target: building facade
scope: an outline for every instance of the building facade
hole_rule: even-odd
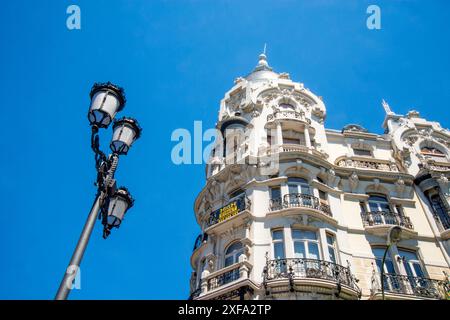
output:
[[[256,68],[245,78],[238,77],[221,102],[217,126],[222,138],[217,140],[206,168],[206,184],[195,200],[194,211],[202,233],[196,239],[190,263],[193,269],[190,282],[192,299],[381,299],[380,270],[385,271],[384,290],[386,299],[447,299],[449,294],[450,254],[450,131],[442,128],[439,123],[422,119],[417,111],[410,111],[406,116],[395,114],[386,102],[381,103],[387,113],[383,125],[385,132],[381,135],[369,132],[360,125],[348,125],[339,131],[325,128],[326,108],[321,98],[290,78],[289,73],[275,73],[268,63],[265,54],[261,54]],[[389,247],[384,265],[381,260],[386,249],[387,233],[393,225],[401,228],[401,241]]]

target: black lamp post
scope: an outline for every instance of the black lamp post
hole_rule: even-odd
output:
[[[117,188],[114,177],[120,155],[126,155],[134,142],[140,137],[142,130],[136,120],[129,118],[123,118],[113,123],[113,136],[110,146],[112,153],[107,157],[100,149],[98,131],[102,128],[108,128],[118,112],[124,108],[126,101],[123,89],[111,83],[95,83],[90,93],[91,102],[88,117],[92,129],[91,146],[95,154],[95,162],[97,173],[96,185],[97,189],[96,198],[89,214],[70,262],[56,295],[55,300],[66,300],[72,286],[97,218],[101,219],[104,227],[103,236],[106,240],[112,229],[119,227],[128,209],[132,207],[134,201],[127,189],[123,187]]]

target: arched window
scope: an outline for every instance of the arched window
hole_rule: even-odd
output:
[[[449,229],[450,229],[450,215],[448,214],[444,204],[439,194],[435,194],[431,196],[430,195],[430,200],[434,213],[436,217],[440,222],[444,230]]]
[[[225,267],[229,266],[239,261],[239,256],[244,253],[243,246],[241,242],[235,242],[228,247],[225,253]]]

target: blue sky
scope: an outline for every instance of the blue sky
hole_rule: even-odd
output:
[[[143,135],[127,156],[121,159],[116,177],[120,184],[128,187],[137,201],[121,227],[114,231],[108,240],[101,239],[101,225],[97,224],[81,268],[81,289],[71,292],[71,299],[183,299],[188,297],[190,269],[189,259],[198,230],[193,213],[193,201],[204,184],[204,165],[175,166],[171,161],[170,152],[175,143],[170,141],[171,132],[178,127],[193,130],[194,120],[203,121],[203,128],[214,127],[221,98],[236,77],[246,75],[257,64],[257,57],[266,42],[269,62],[276,71],[289,72],[292,78],[324,98],[327,108],[326,127],[338,129],[349,123],[359,123],[374,132],[382,133],[383,111],[379,103],[384,97],[398,114],[415,108],[429,120],[440,120],[444,127],[450,127],[448,115],[450,96],[450,1],[350,1],[132,1],[120,0],[26,1],[17,0],[2,3],[0,14],[0,84],[3,137],[0,142],[0,188],[2,196],[0,235],[0,299],[52,299],[65,269],[95,195],[93,183],[95,177],[94,160],[89,146],[90,131],[86,115],[89,104],[89,92],[93,82],[109,80],[125,87],[128,103],[122,114],[137,118],[144,129]],[[382,14],[382,30],[366,29],[366,8],[371,4],[379,4]],[[69,31],[66,27],[66,7],[76,3],[81,9],[81,30]],[[103,146],[107,143],[111,133],[103,132]]]

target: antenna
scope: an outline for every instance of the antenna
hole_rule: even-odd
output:
[[[264,47],[263,53],[265,56],[266,52],[266,45],[267,45],[265,42]]]

